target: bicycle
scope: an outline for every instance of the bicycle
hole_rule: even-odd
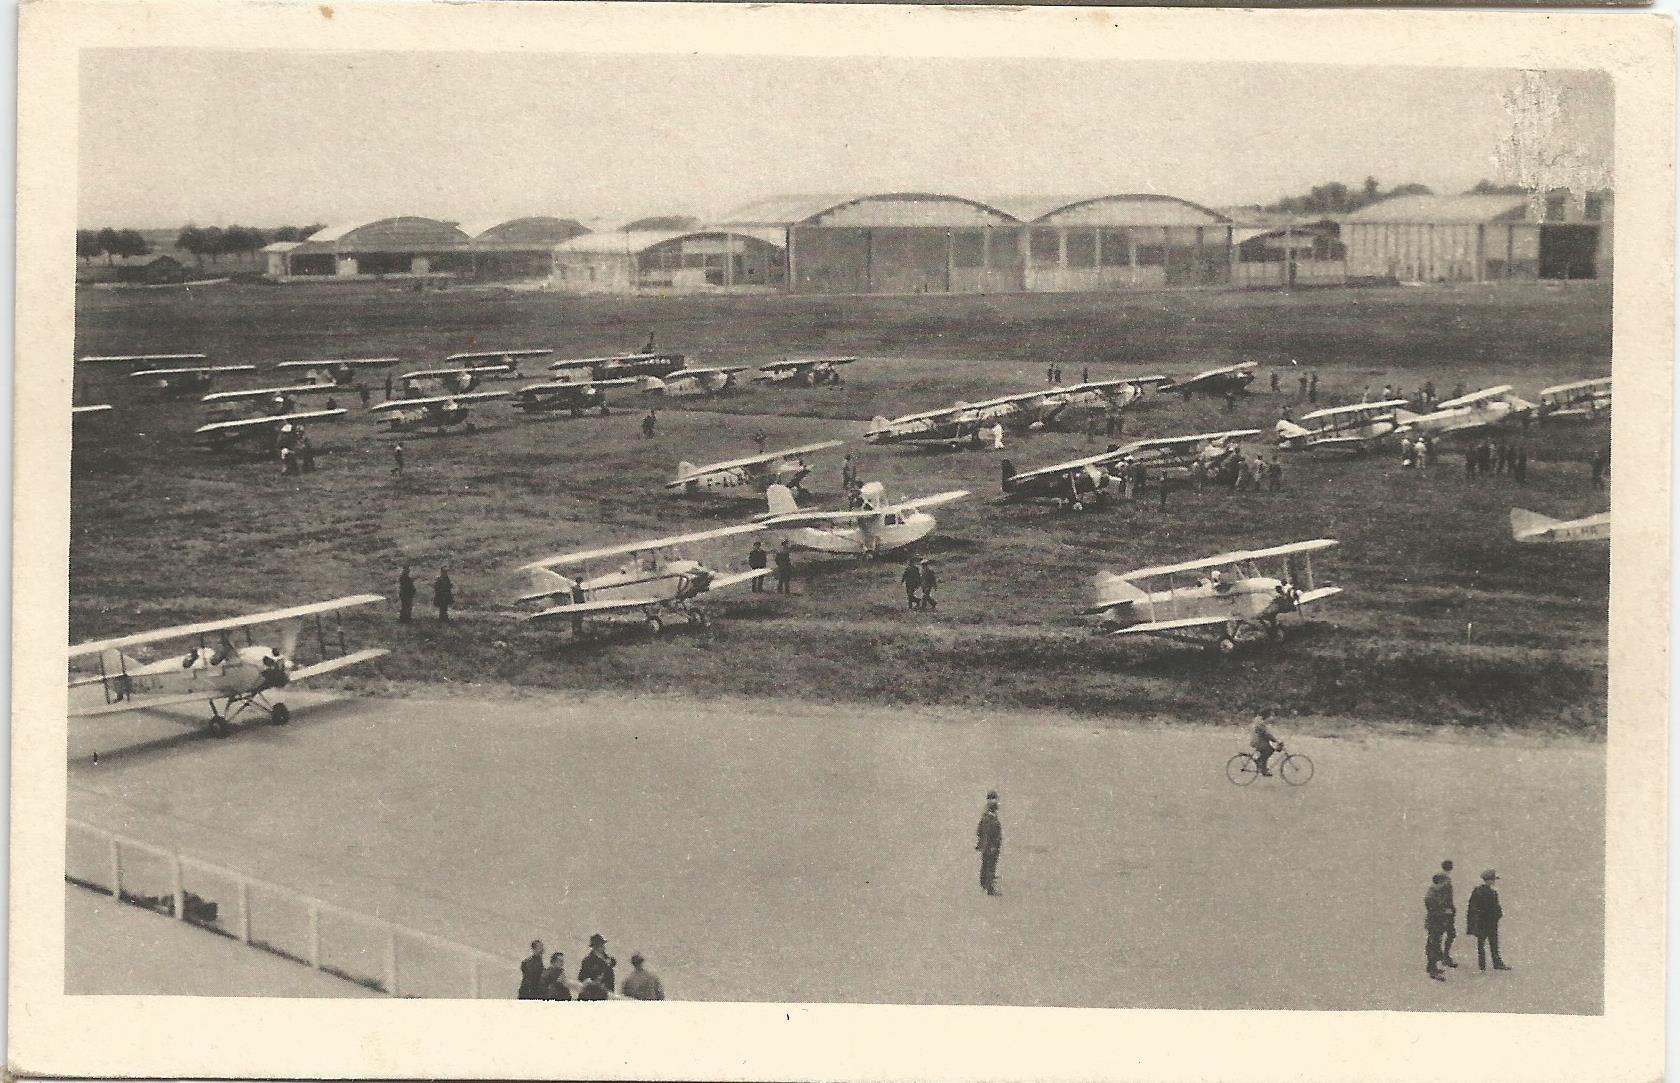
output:
[[[1283,779],[1287,785],[1302,786],[1314,776],[1314,766],[1310,758],[1302,754],[1288,752],[1281,743],[1270,764],[1272,774]],[[1261,776],[1259,758],[1254,752],[1240,752],[1230,758],[1226,765],[1227,776],[1232,783],[1241,786],[1246,786]]]

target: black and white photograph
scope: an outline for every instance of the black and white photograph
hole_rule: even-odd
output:
[[[1256,17],[1254,48],[1173,35],[1175,52],[1040,48],[1074,13],[1019,13],[1020,53],[1001,24],[907,11],[904,33],[951,35],[922,53],[777,46],[846,24],[844,9],[801,14],[795,35],[679,48],[648,18],[756,20],[756,14],[499,5],[534,29],[521,47],[442,36],[485,4],[381,38],[355,5],[232,5],[211,17],[251,27],[194,41],[96,35],[54,63],[71,77],[50,137],[71,157],[37,229],[62,331],[30,362],[61,398],[18,398],[20,487],[31,424],[62,433],[38,555],[51,570],[31,657],[67,652],[68,707],[34,759],[62,810],[62,883],[43,877],[63,1011],[266,1002],[364,1020],[368,1002],[504,1002],[509,1027],[567,1041],[701,1005],[798,1005],[1334,1014],[1411,1026],[1443,1015],[1598,1027],[1627,1009],[1608,932],[1632,902],[1617,872],[1662,834],[1672,262],[1672,127],[1625,147],[1637,110],[1672,110],[1672,43],[1582,20],[1671,70],[1631,83],[1612,47],[1415,56]],[[1289,1069],[1260,1026],[1230,1056],[1257,1079]],[[1625,767],[1651,809],[1647,841],[1613,797]],[[1630,567],[1651,589],[1611,607]]]

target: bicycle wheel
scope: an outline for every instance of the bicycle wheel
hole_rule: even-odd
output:
[[[1284,757],[1279,769],[1279,773],[1286,783],[1296,786],[1303,785],[1313,777],[1314,765],[1308,756],[1292,752]]]
[[[1226,765],[1227,776],[1232,783],[1240,786],[1244,786],[1249,784],[1259,777],[1258,764],[1254,757],[1246,753],[1238,753],[1229,759]]]

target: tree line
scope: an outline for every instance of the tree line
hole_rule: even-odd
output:
[[[1424,184],[1410,183],[1384,190],[1376,178],[1367,176],[1362,186],[1355,188],[1337,181],[1312,187],[1306,195],[1286,197],[1264,207],[1266,211],[1308,215],[1317,214],[1347,214],[1388,198],[1409,195],[1434,195],[1433,190]],[[1528,190],[1519,185],[1499,184],[1483,179],[1465,194],[1482,194],[1505,195],[1526,194]]]
[[[300,241],[324,228],[323,224],[300,226],[283,226],[269,231],[237,225],[200,227],[189,223],[178,231],[174,246],[193,255],[201,267],[207,258],[214,262],[227,255],[249,255],[276,241]],[[76,233],[76,252],[78,259],[91,260],[103,255],[109,265],[114,259],[148,255],[155,248],[139,230],[108,228],[82,229]]]

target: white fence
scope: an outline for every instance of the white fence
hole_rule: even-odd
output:
[[[393,996],[437,998],[508,998],[519,982],[519,962],[336,906],[278,885],[72,820],[67,825],[66,880]]]

